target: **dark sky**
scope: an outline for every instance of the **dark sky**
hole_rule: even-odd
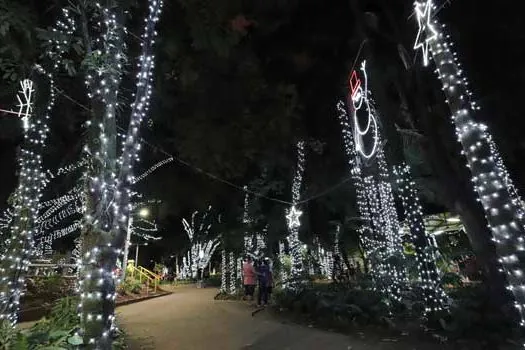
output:
[[[525,95],[525,63],[524,56],[525,30],[521,14],[516,7],[515,1],[507,0],[500,1],[496,4],[492,2],[475,0],[453,0],[440,12],[441,22],[448,23],[460,57],[464,64],[466,73],[471,82],[473,91],[483,109],[478,117],[490,126],[510,169],[522,189],[525,182],[525,167],[522,158],[525,153],[525,126],[522,100]],[[13,138],[13,129],[6,125],[5,117],[0,117],[0,125],[4,131],[0,133],[0,164],[2,164],[0,176],[0,207],[4,207],[7,196],[13,191],[16,183],[15,172],[15,145],[19,141],[18,137]],[[77,135],[70,135],[66,126],[52,139],[61,149],[59,158],[52,161],[56,164],[73,162],[74,149],[78,146],[80,139]],[[337,120],[335,115],[322,117],[311,132],[330,133],[337,129]],[[316,15],[321,10],[313,6],[309,8],[311,2],[306,2],[300,11],[311,11],[306,27],[302,26],[293,27],[289,30],[304,30],[308,27],[315,26]],[[163,158],[161,154],[144,157],[150,165]],[[407,27],[411,26],[415,36],[416,28],[414,21],[407,19]],[[332,11],[323,11],[323,15],[338,13],[337,8]],[[323,73],[319,71],[319,81],[326,79]],[[286,46],[286,41],[282,39],[276,45]],[[152,152],[146,146],[142,152]],[[345,16],[337,16],[338,21],[343,20]],[[324,124],[328,131],[319,129]],[[55,187],[49,191],[60,192]],[[10,130],[7,138],[5,130]],[[10,105],[0,107],[9,109]]]

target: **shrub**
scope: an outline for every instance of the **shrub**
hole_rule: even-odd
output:
[[[221,283],[221,275],[219,274],[215,274],[217,275],[212,275],[204,281],[206,286],[216,287],[220,287]]]
[[[76,334],[80,324],[80,320],[77,313],[79,298],[67,297],[58,301],[54,306],[48,318],[44,318],[39,321],[30,328],[25,330],[14,329],[6,322],[0,323],[0,350],[50,349],[59,350],[71,350],[76,349],[83,344],[82,338]],[[120,336],[114,344],[114,349],[124,349],[123,337]]]
[[[292,311],[295,314],[301,314],[306,316],[313,321],[317,321],[327,326],[347,329],[352,326],[362,326],[372,324],[379,324],[384,325],[389,316],[389,311],[387,303],[383,299],[380,294],[370,290],[366,290],[346,285],[328,284],[311,284],[298,291],[288,290],[278,290],[275,294],[275,302],[278,307]]]
[[[42,299],[46,301],[51,301],[53,302],[63,297],[72,295],[73,291],[69,282],[63,277],[59,275],[53,275],[49,276],[39,276],[28,278],[26,280],[27,298]]]
[[[440,324],[442,333],[449,339],[458,341],[467,340],[471,342],[475,341],[478,345],[479,349],[487,348],[494,349],[506,341],[515,337],[516,326],[518,323],[518,316],[515,310],[509,302],[509,308],[501,310],[494,307],[491,301],[491,296],[487,288],[482,285],[464,287],[452,290],[449,294],[454,301],[451,306],[449,312],[434,316],[434,321]]]
[[[138,294],[140,293],[142,289],[142,285],[139,280],[136,279],[129,276],[127,276],[123,282],[119,285],[118,290],[119,294],[124,295],[134,294]]]

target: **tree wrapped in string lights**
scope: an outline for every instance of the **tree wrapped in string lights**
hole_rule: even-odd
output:
[[[135,100],[132,104],[128,127],[124,138],[120,157],[117,157],[117,132],[116,119],[119,104],[118,93],[125,60],[124,47],[124,36],[126,32],[124,25],[125,14],[122,6],[115,7],[109,2],[103,6],[97,2],[93,8],[81,9],[90,13],[94,19],[92,24],[85,16],[81,16],[83,32],[87,54],[86,84],[92,107],[92,114],[88,124],[88,141],[84,149],[88,163],[85,175],[85,206],[82,232],[83,248],[82,263],[80,271],[81,311],[81,335],[90,348],[111,349],[112,334],[115,329],[114,320],[114,310],[118,277],[114,272],[118,257],[122,254],[125,243],[130,213],[131,186],[134,180],[133,167],[138,158],[138,153],[140,149],[139,132],[142,122],[147,116],[150,103],[154,65],[153,45],[157,34],[155,28],[160,16],[163,4],[162,0],[148,0],[148,14],[145,20],[138,66]],[[89,36],[93,33],[99,34],[93,39]]]
[[[209,263],[220,242],[218,238],[214,238],[210,239],[207,237],[212,226],[212,220],[211,215],[212,207],[210,206],[201,216],[197,210],[193,213],[189,222],[184,218],[182,222],[191,244],[190,249],[187,254],[186,265],[188,272],[192,278],[203,277],[198,275],[198,270],[202,271]]]
[[[419,27],[414,47],[421,50],[423,54],[423,64],[427,67],[431,55],[436,67],[435,72],[442,83],[446,101],[452,113],[452,121],[455,126],[457,138],[461,145],[466,158],[467,166],[471,170],[474,188],[484,209],[486,218],[493,237],[503,270],[506,275],[509,289],[514,295],[515,305],[521,316],[521,325],[525,327],[525,222],[523,204],[505,167],[487,126],[474,119],[479,108],[472,99],[466,78],[443,25],[439,24],[433,13],[436,8],[431,0],[414,2],[415,12]]]
[[[287,238],[290,252],[291,264],[291,283],[285,285],[294,288],[304,277],[303,259],[301,251],[302,244],[299,239],[300,217],[302,215],[302,211],[297,207],[299,202],[305,163],[305,141],[299,141],[297,145],[297,166],[292,184],[292,206],[288,211],[286,217],[289,231]]]
[[[34,249],[34,236],[37,230],[36,220],[43,187],[42,160],[42,150],[45,146],[49,130],[48,123],[54,103],[54,81],[52,75],[39,66],[35,66],[33,73],[35,81],[27,79],[21,82],[21,90],[18,96],[19,108],[18,114],[22,121],[24,136],[24,140],[20,150],[19,161],[19,183],[14,195],[14,205],[12,214],[11,235],[5,242],[5,247],[0,256],[0,322],[9,322],[13,327],[17,322],[20,298],[24,284],[24,276],[28,269],[29,261]]]
[[[399,300],[401,296],[401,291],[407,281],[402,244],[399,234],[400,227],[395,206],[391,182],[391,178],[382,146],[377,113],[368,86],[368,77],[366,67],[366,61],[362,61],[359,70],[352,71],[348,79],[349,89],[346,106],[343,101],[339,101],[336,107],[341,125],[345,150],[350,167],[353,182],[355,187],[358,207],[362,220],[359,237],[368,260],[371,264],[372,278],[377,288],[390,298]]]
[[[394,167],[394,173],[396,176],[397,188],[401,199],[405,214],[405,218],[409,231],[410,240],[414,246],[420,283],[423,290],[425,307],[426,312],[434,312],[442,310],[446,305],[446,295],[440,283],[440,275],[436,263],[436,258],[432,240],[425,227],[422,209],[415,184],[411,176],[410,167],[406,165]]]

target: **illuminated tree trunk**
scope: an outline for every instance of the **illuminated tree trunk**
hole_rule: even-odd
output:
[[[151,83],[154,65],[152,49],[156,34],[155,25],[159,18],[162,1],[150,0],[149,14],[145,22],[137,85],[137,89],[121,157],[118,162],[121,169],[117,172],[116,131],[116,116],[118,101],[117,97],[123,60],[123,36],[125,31],[122,11],[111,8],[101,8],[105,31],[102,37],[102,48],[91,53],[93,60],[100,60],[105,64],[91,67],[87,80],[94,106],[94,115],[91,123],[92,137],[86,151],[91,154],[92,162],[90,170],[87,175],[87,206],[84,221],[83,241],[87,242],[81,270],[81,310],[82,334],[84,342],[97,349],[111,349],[112,333],[114,329],[114,315],[117,277],[114,273],[117,259],[122,253],[126,237],[126,231],[130,213],[130,189],[133,179],[132,169],[139,150],[138,143],[140,125],[148,110],[151,93]]]
[[[17,323],[20,297],[24,284],[24,277],[27,271],[30,258],[34,252],[34,242],[33,238],[37,230],[36,222],[43,184],[42,163],[42,152],[49,130],[47,124],[49,117],[49,113],[54,103],[54,87],[52,75],[45,72],[41,67],[37,66],[33,70],[34,81],[24,80],[26,85],[22,90],[27,92],[18,98],[21,106],[22,118],[24,126],[24,138],[19,155],[19,183],[14,196],[13,222],[11,228],[11,237],[5,241],[5,250],[0,256],[0,322],[8,322],[13,326]],[[28,94],[36,94],[36,99],[28,98]]]
[[[304,277],[304,270],[302,253],[301,252],[302,244],[299,238],[299,233],[300,223],[299,219],[302,212],[296,209],[296,205],[298,204],[300,197],[300,193],[304,171],[305,155],[305,141],[301,141],[297,144],[298,152],[297,166],[292,185],[292,201],[293,205],[287,217],[288,221],[289,232],[287,239],[289,246],[291,262],[291,272],[292,286],[293,286],[301,282]]]
[[[397,177],[397,186],[401,199],[405,214],[405,218],[410,234],[410,238],[415,247],[417,266],[421,285],[424,295],[426,312],[433,312],[441,310],[445,304],[445,300],[446,296],[441,285],[439,272],[436,263],[436,258],[433,246],[424,224],[422,209],[408,165],[395,167],[394,172]]]
[[[509,284],[509,288],[512,292],[516,301],[516,308],[520,312],[523,326],[525,318],[525,291],[522,287],[525,283],[524,269],[525,265],[525,227],[523,205],[518,197],[511,180],[503,164],[490,134],[485,125],[475,121],[474,116],[478,108],[470,98],[471,94],[467,87],[467,83],[451,45],[446,39],[446,35],[441,31],[442,27],[435,21],[424,22],[432,15],[424,11],[433,11],[432,3],[429,1],[424,4],[416,1],[416,13],[421,26],[419,31],[426,33],[426,39],[421,43],[427,43],[437,68],[436,72],[443,85],[443,89],[452,114],[452,120],[456,128],[456,133],[471,172],[474,188],[478,195],[484,210],[487,221],[492,233],[498,255]]]

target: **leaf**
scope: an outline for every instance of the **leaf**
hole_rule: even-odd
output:
[[[51,331],[49,335],[50,339],[55,339],[69,335],[69,333],[68,331],[60,330]]]
[[[76,334],[71,337],[68,338],[67,341],[69,344],[78,346],[83,344],[83,339],[77,334]]]

